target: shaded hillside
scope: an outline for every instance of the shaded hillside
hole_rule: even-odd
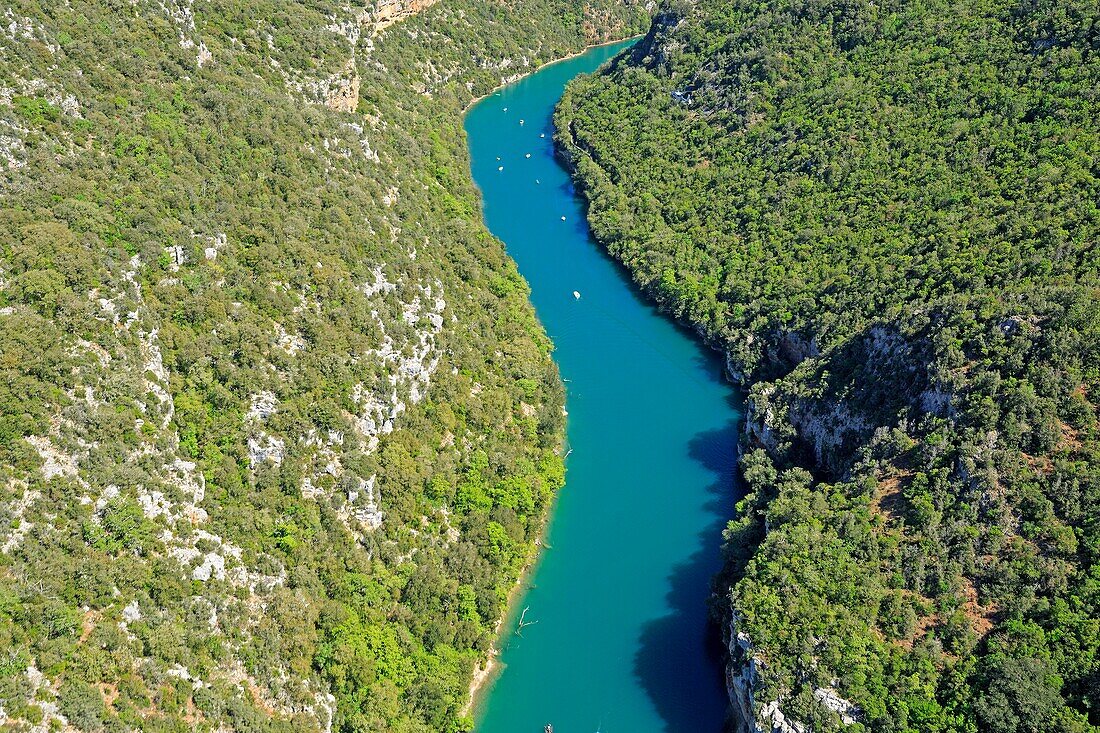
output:
[[[574,82],[558,110],[559,138],[588,199],[594,233],[661,305],[727,352],[730,372],[751,386],[742,466],[751,493],[728,530],[729,569],[720,583],[729,599],[731,697],[743,725],[886,731],[1074,731],[1100,726],[1098,575],[1100,471],[1096,400],[1100,390],[1100,25],[1095,5],[999,0],[924,3],[699,1],[663,7],[645,41],[606,74]]]

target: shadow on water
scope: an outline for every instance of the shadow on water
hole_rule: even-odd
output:
[[[741,491],[735,480],[738,421],[731,421],[726,427],[698,433],[689,443],[689,455],[714,477],[706,492],[709,498],[704,509],[714,519],[699,529],[697,550],[683,562],[675,566],[668,579],[669,587],[667,598],[673,612],[645,624],[634,660],[635,673],[671,733],[720,733],[725,719],[725,707],[715,708],[713,730],[699,730],[700,701],[725,701],[723,659],[719,629],[708,618],[705,635],[699,636],[699,626],[708,605],[707,591],[721,564],[721,534]]]
[[[712,582],[721,569],[722,532],[742,494],[736,479],[738,432],[741,426],[740,416],[720,429],[701,431],[688,442],[688,454],[693,461],[702,466],[710,477],[703,509],[709,520],[704,522],[696,534],[696,550],[682,562],[674,566],[667,579],[668,591],[666,598],[672,612],[644,624],[634,658],[634,672],[669,733],[722,733],[727,719],[724,660],[720,630],[708,615]],[[724,358],[701,342],[698,332],[662,310],[634,279],[631,271],[609,253],[591,234],[587,223],[588,203],[571,178],[559,185],[561,194],[582,199],[581,219],[573,224],[579,236],[587,238],[589,245],[610,261],[624,283],[652,313],[666,317],[681,334],[700,345],[687,366],[676,364],[688,380],[707,381],[699,372],[713,374],[724,381]],[[742,408],[741,395],[730,394],[728,401],[731,412],[739,416]],[[702,719],[714,722],[710,729],[699,729]],[[713,707],[712,715],[701,714],[700,706]],[[668,358],[674,365],[682,356]],[[619,321],[613,312],[604,316]],[[619,324],[632,331],[627,323]]]

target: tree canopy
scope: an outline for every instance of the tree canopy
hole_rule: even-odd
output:
[[[725,622],[750,638],[760,673],[756,715],[776,699],[787,716],[827,730],[844,724],[821,700],[833,689],[857,707],[851,731],[974,731],[1091,730],[1100,724],[1100,594],[1100,457],[1096,408],[1100,377],[1100,16],[1090,3],[975,0],[921,2],[703,0],[663,5],[647,38],[600,75],[573,81],[557,112],[559,141],[589,202],[593,232],[653,298],[728,354],[729,370],[749,387],[743,470],[748,495],[728,528]]]

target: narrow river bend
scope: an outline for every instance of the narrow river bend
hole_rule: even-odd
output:
[[[555,508],[542,557],[518,606],[529,607],[521,635],[513,618],[501,638],[501,672],[475,711],[478,733],[540,733],[551,722],[556,733],[720,733],[727,707],[720,660],[705,625],[710,581],[720,565],[720,534],[735,505],[735,453],[740,397],[722,378],[721,361],[640,298],[621,269],[600,250],[587,231],[583,205],[553,154],[551,114],[566,84],[575,74],[591,72],[626,45],[618,43],[548,66],[476,104],[466,117],[473,176],[482,194],[488,228],[503,241],[530,285],[537,314],[556,346],[555,356],[567,385],[568,447],[566,484]]]

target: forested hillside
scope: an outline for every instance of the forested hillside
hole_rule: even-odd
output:
[[[727,531],[728,570],[719,583],[730,650],[729,689],[741,727],[780,731],[1036,732],[1096,730],[1100,725],[1100,446],[1097,429],[1100,355],[1100,9],[1081,0],[931,0],[919,3],[860,0],[700,0],[663,6],[647,38],[604,74],[574,82],[558,110],[559,140],[587,197],[595,235],[661,305],[727,353],[730,372],[750,388],[742,467],[748,493]]]
[[[460,728],[471,675],[488,654],[509,590],[529,558],[553,493],[561,482],[562,390],[523,280],[482,224],[461,129],[461,109],[506,79],[593,42],[644,30],[644,8],[615,0],[387,1],[364,5],[263,0],[138,0],[123,2],[13,0],[0,11],[0,724],[4,730],[452,731]]]

